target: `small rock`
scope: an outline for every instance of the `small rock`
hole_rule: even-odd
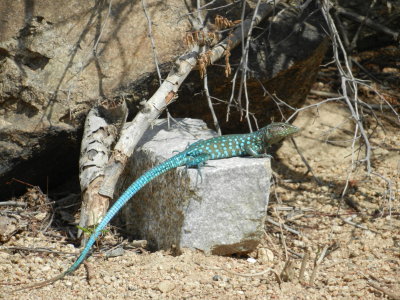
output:
[[[69,281],[67,281],[66,280],[65,285],[69,287],[73,287],[73,283]]]
[[[386,136],[385,132],[383,130],[379,130],[378,132],[377,130],[377,137],[380,139],[384,139]]]
[[[374,149],[374,154],[378,156],[381,156],[389,154],[389,151],[387,149],[379,148],[375,150]]]
[[[161,293],[166,293],[174,289],[175,288],[175,284],[169,281],[161,281],[163,282],[159,283],[158,287],[157,287],[159,291],[163,292]]]
[[[43,259],[40,257],[35,257],[34,260],[34,262],[38,264],[42,264],[43,263]]]
[[[376,237],[376,234],[372,232],[367,230],[368,231],[364,231],[363,234],[364,237],[370,239],[372,239]]]
[[[358,257],[360,254],[360,252],[356,249],[354,250],[351,252],[350,251],[349,257],[352,258]]]
[[[360,193],[367,194],[369,193],[369,190],[367,188],[363,187],[358,187],[358,190]]]
[[[339,233],[344,229],[340,226],[335,225],[333,226],[332,227],[332,231],[335,233]]]
[[[303,241],[297,240],[293,240],[293,244],[298,247],[305,247],[305,243]]]
[[[137,286],[133,285],[129,284],[131,285],[127,285],[129,286],[127,287],[129,291],[134,291],[138,289]]]
[[[111,278],[109,276],[105,276],[104,275],[103,280],[106,284],[110,284],[111,282]]]
[[[124,255],[125,251],[122,247],[120,247],[112,249],[106,253],[106,257],[110,258],[112,257],[116,257]]]
[[[215,275],[212,277],[213,281],[221,281],[222,279],[223,278],[219,275]]]
[[[261,263],[265,263],[272,262],[274,260],[274,256],[273,252],[269,249],[265,248],[261,248],[259,249],[257,254],[258,258]]]
[[[41,212],[37,214],[36,213],[35,218],[40,221],[41,221],[45,219],[47,215],[47,213],[45,212]]]
[[[251,257],[250,256],[247,260],[247,262],[252,263],[256,263],[257,261],[257,260]]]
[[[382,70],[383,73],[398,73],[399,71],[399,69],[391,67],[384,67]]]

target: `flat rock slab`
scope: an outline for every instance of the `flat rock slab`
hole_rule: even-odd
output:
[[[201,169],[201,177],[197,169],[189,169],[182,167],[169,171],[150,182],[129,201],[119,214],[118,223],[134,238],[147,240],[152,250],[187,247],[201,250],[207,253],[222,255],[251,252],[257,246],[263,234],[264,223],[268,201],[271,175],[270,160],[266,158],[235,158],[208,161]],[[192,119],[180,119],[179,123],[171,124],[169,130],[166,120],[158,120],[155,126],[145,134],[131,160],[119,192],[121,192],[147,170],[174,155],[173,151],[182,151],[191,143],[200,139],[207,139],[217,134],[206,127],[203,121]]]

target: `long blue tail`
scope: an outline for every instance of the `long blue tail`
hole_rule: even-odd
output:
[[[77,260],[72,264],[70,268],[63,273],[64,276],[71,273],[76,270],[85,259],[96,240],[101,233],[101,232],[115,215],[127,201],[145,185],[153,179],[165,172],[171,169],[187,164],[190,159],[185,152],[183,152],[176,155],[157,166],[153,168],[146,172],[132,184],[129,187],[118,199],[108,211],[101,221],[95,229],[81,253]]]

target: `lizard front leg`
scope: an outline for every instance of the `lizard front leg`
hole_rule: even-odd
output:
[[[262,147],[255,145],[245,145],[245,147],[244,148],[247,155],[257,158],[272,158],[272,156],[268,154],[264,153],[262,153],[260,152],[264,149]]]

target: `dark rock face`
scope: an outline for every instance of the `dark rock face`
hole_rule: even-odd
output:
[[[0,88],[0,198],[8,198],[25,191],[26,187],[19,184],[6,184],[12,177],[46,188],[48,182],[53,186],[73,176],[77,177],[80,139],[79,131],[82,127],[86,113],[99,97],[112,96],[114,89],[135,80],[142,74],[154,70],[154,65],[150,42],[147,36],[147,23],[140,2],[122,0],[112,1],[111,7],[107,1],[83,1],[75,0],[63,2],[62,10],[58,1],[0,1]],[[156,26],[152,31],[157,42],[159,61],[170,61],[177,52],[181,52],[181,40],[185,27],[184,22],[178,24],[178,17],[188,11],[180,0],[173,0],[166,4],[159,1],[148,8],[151,17]],[[170,18],[164,18],[167,12]],[[170,30],[172,23],[175,30]]]
[[[325,54],[329,44],[324,27],[325,21],[317,5],[310,5],[306,10],[300,11],[292,7],[287,7],[281,10],[277,15],[262,23],[254,32],[250,47],[248,63],[249,72],[247,84],[249,102],[248,106],[251,122],[255,129],[254,121],[256,118],[260,127],[273,121],[283,121],[293,113],[293,108],[298,108],[302,106],[311,87],[315,80],[319,66]],[[249,128],[245,118],[246,101],[243,93],[240,101],[238,96],[240,88],[239,82],[241,74],[239,73],[234,86],[235,93],[229,115],[229,122],[226,122],[227,116],[227,103],[231,100],[233,76],[225,79],[223,67],[219,66],[211,66],[208,70],[208,79],[210,94],[220,100],[213,100],[216,114],[225,133],[242,132],[248,132]],[[211,114],[202,90],[202,81],[196,73],[189,77],[188,83],[183,85],[180,95],[184,100],[171,105],[170,112],[180,117],[188,116],[205,120],[209,126],[213,125]],[[241,58],[241,47],[232,51],[231,62],[234,75]]]
[[[138,102],[148,98],[158,87],[158,79],[154,69],[154,64],[150,41],[147,36],[147,20],[143,13],[140,2],[121,0],[112,2],[112,6],[105,2],[85,2],[74,0],[64,3],[62,11],[55,1],[0,2],[0,11],[5,12],[0,18],[0,197],[5,199],[23,192],[26,188],[18,184],[5,185],[12,177],[46,188],[48,182],[54,186],[71,177],[77,178],[80,141],[80,133],[86,113],[99,98],[125,97],[132,115],[137,111]],[[327,46],[322,25],[324,21],[316,6],[311,6],[301,13],[290,7],[277,8],[277,15],[265,21],[260,28],[255,29],[250,47],[247,87],[250,101],[248,105],[253,125],[256,118],[261,127],[272,120],[279,121],[290,115],[290,109],[276,103],[278,98],[294,107],[300,107],[313,81]],[[153,34],[162,71],[168,72],[170,64],[178,54],[184,53],[182,39],[188,26],[179,18],[193,8],[178,0],[172,0],[167,3],[157,1],[148,6],[153,25]],[[208,68],[208,81],[211,94],[224,102],[214,100],[214,107],[224,133],[248,132],[248,125],[244,120],[245,113],[238,108],[239,75],[235,85],[235,95],[229,115],[229,121],[225,120],[232,90],[232,77],[225,79],[223,67],[215,65]],[[202,81],[196,71],[185,81],[179,93],[179,100],[170,106],[172,116],[204,119],[209,126],[213,124],[209,108],[203,92]],[[232,51],[230,62],[235,72],[240,61],[241,48]],[[234,20],[240,16],[241,8],[237,7],[230,18]],[[241,106],[247,107],[242,94]]]

